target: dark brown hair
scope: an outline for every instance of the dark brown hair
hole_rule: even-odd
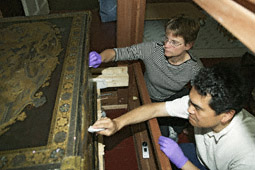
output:
[[[166,32],[169,31],[171,31],[172,32],[174,36],[180,36],[184,38],[185,44],[193,42],[196,40],[200,27],[199,21],[195,19],[188,16],[180,15],[182,16],[176,16],[170,19],[166,25]]]

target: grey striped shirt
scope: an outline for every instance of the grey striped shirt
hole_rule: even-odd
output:
[[[179,91],[183,89],[185,85],[193,79],[202,66],[201,62],[197,62],[197,59],[190,55],[192,59],[189,60],[179,65],[173,65],[168,62],[165,56],[162,42],[147,42],[138,44],[123,48],[116,48],[114,49],[116,53],[115,61],[132,60],[142,60],[145,66],[145,71],[144,76],[146,84],[150,97],[155,100],[162,101],[170,97],[175,94]]]

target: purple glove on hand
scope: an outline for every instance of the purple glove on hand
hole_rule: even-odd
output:
[[[89,67],[97,68],[102,62],[102,58],[101,55],[94,51],[93,51],[89,53]]]
[[[182,168],[184,165],[188,160],[188,159],[183,153],[181,149],[177,143],[173,140],[170,138],[162,136],[159,137],[159,142],[160,148],[166,155],[171,161],[173,163],[179,168]]]

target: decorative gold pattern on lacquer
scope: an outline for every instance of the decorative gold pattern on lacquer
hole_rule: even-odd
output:
[[[75,15],[70,14],[73,17],[73,21],[70,33],[64,61],[63,65],[62,72],[56,99],[53,115],[50,133],[47,146],[31,148],[22,149],[4,152],[0,152],[0,169],[4,169],[33,166],[40,164],[60,163],[64,160],[66,152],[67,145],[67,141],[69,133],[70,117],[72,108],[73,96],[74,88],[75,74],[81,70],[77,66],[80,61],[78,61],[78,54],[82,54],[81,53],[82,48],[77,47],[81,44],[80,40],[83,38],[81,32],[83,31],[81,25],[83,25],[86,17],[90,17],[90,14],[82,12]],[[35,75],[39,73],[36,67],[29,65],[29,69],[30,75]],[[51,57],[57,55],[60,51],[60,47],[54,47],[52,48],[57,48],[59,49],[58,53],[52,54],[51,53]],[[13,94],[19,94],[22,90],[17,88],[17,92]],[[39,49],[43,50],[45,48],[39,46],[34,49]],[[49,66],[53,63],[57,63],[56,59],[55,61],[51,60]],[[53,71],[53,67],[49,68],[49,70]],[[57,43],[57,39],[52,42]],[[45,81],[39,86],[41,86],[47,81]],[[49,43],[44,45],[50,45],[50,41]],[[71,16],[67,14],[66,14],[66,16]],[[59,30],[56,27],[55,30]],[[42,60],[46,60],[43,57]],[[31,95],[30,98],[34,98]],[[47,25],[46,23],[42,22]]]
[[[16,122],[15,116],[16,118],[27,105],[31,104],[37,107],[43,104],[46,100],[42,98],[42,92],[36,93],[41,86],[49,79],[58,62],[58,54],[62,51],[60,41],[59,30],[53,25],[47,22],[36,22],[32,23],[23,23],[13,24],[0,30],[1,39],[0,40],[0,80],[0,134],[6,131],[6,127]]]
[[[7,122],[3,124],[3,128],[4,127],[6,128],[0,129],[0,135],[1,135],[6,132],[9,128],[7,126],[12,124],[16,122],[16,120],[23,121],[24,121],[26,117],[27,117],[25,112],[21,112],[23,113],[17,115],[13,117]]]
[[[61,166],[61,170],[80,170],[81,168],[81,162],[83,161],[80,156],[71,156],[64,158],[63,162]]]

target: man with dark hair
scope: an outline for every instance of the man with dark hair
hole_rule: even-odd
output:
[[[217,65],[210,68],[202,68],[196,76],[193,83],[189,96],[185,96],[176,100],[158,103],[154,103],[141,106],[119,117],[112,120],[108,118],[103,118],[97,121],[93,126],[95,128],[101,128],[105,129],[96,133],[108,136],[113,134],[122,128],[127,125],[133,124],[148,120],[152,118],[169,116],[174,117],[179,117],[188,119],[191,125],[194,126],[195,144],[189,143],[179,144],[169,138],[160,135],[159,142],[160,148],[177,168],[190,170],[195,169],[226,170],[248,170],[255,169],[255,163],[254,159],[255,155],[255,117],[243,108],[244,94],[244,87],[242,79],[234,69],[225,65]]]

